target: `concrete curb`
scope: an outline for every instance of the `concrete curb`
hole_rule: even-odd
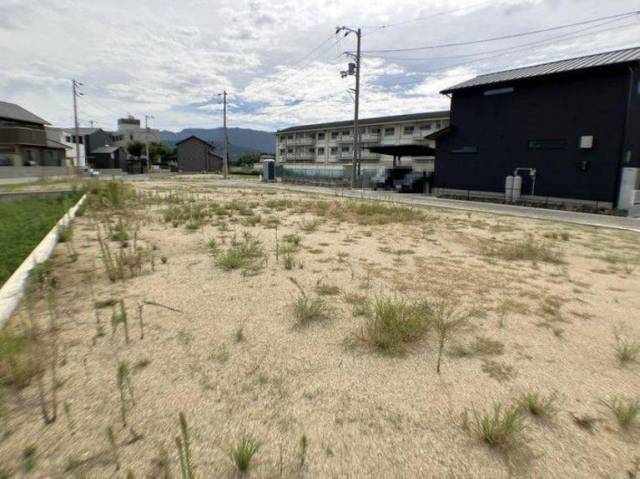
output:
[[[47,260],[58,242],[58,228],[69,224],[74,218],[79,207],[86,201],[87,196],[85,193],[74,206],[70,208],[15,271],[0,289],[0,330],[16,310],[25,292],[26,282],[30,272],[35,265]]]

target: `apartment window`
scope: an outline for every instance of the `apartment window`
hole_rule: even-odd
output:
[[[280,149],[280,154],[282,157],[285,153],[285,149]]]
[[[350,151],[350,147],[348,146],[342,146],[341,149],[342,152],[345,153],[349,152]]]
[[[403,130],[403,134],[406,135],[412,135],[414,131],[414,126],[405,126]]]
[[[384,131],[384,135],[387,136],[391,136],[395,135],[395,128],[391,127],[389,128],[385,128]]]
[[[336,147],[331,147],[330,150],[330,154],[332,155],[336,155],[338,152],[338,148]]]
[[[528,149],[535,150],[551,150],[564,149],[567,143],[563,140],[557,139],[546,139],[544,140],[528,140]]]
[[[324,155],[325,153],[325,148],[323,147],[319,147],[317,150],[317,154],[320,155]]]
[[[331,138],[333,139],[337,139],[339,135],[339,134],[340,133],[335,131],[331,133]]]
[[[130,134],[129,137],[130,140],[133,140],[134,138],[132,134]]]
[[[437,129],[441,129],[442,125],[442,122],[439,120],[435,122],[435,128]]]
[[[380,128],[376,127],[370,129],[371,134],[380,134],[381,130]]]
[[[294,152],[293,148],[289,148],[287,151],[288,154],[293,154]]]
[[[342,136],[345,137],[349,136],[351,135],[351,131],[349,130],[343,130],[342,132]]]
[[[71,138],[68,134],[66,137],[65,135],[65,140],[67,143],[71,143]]]
[[[318,140],[324,140],[325,138],[325,133],[321,132],[323,133],[318,133],[317,136]]]
[[[288,135],[286,138],[289,140],[293,140],[294,138],[294,136],[292,135]]]
[[[315,154],[315,148],[311,147],[312,148],[308,148],[308,153],[313,154]]]
[[[421,131],[427,131],[431,130],[431,124],[429,123],[425,124],[422,124],[420,127]]]

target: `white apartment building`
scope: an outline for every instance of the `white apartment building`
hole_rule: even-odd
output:
[[[139,141],[144,143],[148,140],[150,142],[161,142],[159,130],[149,128],[148,130],[141,126],[141,121],[130,115],[126,118],[118,119],[117,126],[117,131],[112,132],[113,142],[114,146],[120,146],[126,148],[129,142],[134,141]]]
[[[435,142],[424,137],[449,126],[449,110],[421,113],[362,119],[359,122],[361,166],[363,170],[377,170],[397,164],[413,166],[417,171],[433,171],[434,156],[430,149],[435,146]],[[283,129],[276,132],[276,162],[290,169],[342,169],[353,162],[353,120],[298,126]],[[370,148],[394,146],[398,148],[380,148],[385,154],[374,152]],[[405,156],[407,152],[418,153],[417,156]],[[411,145],[419,145],[427,148],[417,148]]]

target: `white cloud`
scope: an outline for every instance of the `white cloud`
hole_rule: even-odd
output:
[[[154,114],[156,127],[175,129],[193,126],[211,127],[221,125],[221,111],[216,95],[224,89],[230,91],[229,124],[236,126],[273,129],[293,124],[350,118],[354,108],[348,89],[353,87],[353,78],[341,79],[339,74],[349,60],[339,52],[354,49],[353,35],[342,39],[336,46],[331,35],[336,25],[364,26],[363,50],[388,49],[453,42],[511,34],[637,9],[635,0],[428,0],[365,1],[361,0],[189,0],[174,2],[167,0],[103,0],[97,3],[78,0],[0,0],[0,42],[3,46],[3,72],[0,78],[0,99],[14,101],[56,124],[65,125],[71,122],[70,78],[76,78],[84,83],[80,107],[81,121],[95,120],[104,128],[114,128],[117,116]],[[437,92],[478,73],[591,52],[635,45],[640,21],[631,18],[601,26],[601,32],[493,55],[469,56],[547,39],[563,33],[579,33],[579,28],[519,39],[472,46],[364,56],[362,72],[362,116],[391,114],[448,108],[448,99]]]

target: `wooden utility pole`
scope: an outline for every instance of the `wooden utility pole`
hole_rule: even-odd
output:
[[[355,87],[354,92],[355,96],[354,119],[353,142],[353,154],[351,180],[351,188],[355,188],[355,183],[356,177],[360,175],[360,149],[359,126],[359,107],[360,85],[361,48],[361,29],[354,29],[344,26],[336,28],[336,34],[345,31],[345,36],[352,33],[356,35],[357,39],[357,47],[355,55],[351,52],[346,54],[354,58],[354,63],[350,63],[347,71],[340,72],[343,78],[350,75],[355,75]]]
[[[224,141],[224,146],[223,169],[223,174],[225,179],[229,178],[228,177],[228,145],[227,122],[227,94],[226,89],[223,93],[223,119]]]
[[[78,118],[77,97],[83,95],[78,90],[78,86],[83,85],[72,78],[73,107],[74,111],[75,147],[76,151],[76,172],[78,172],[83,165],[80,164],[80,144],[79,125]]]

